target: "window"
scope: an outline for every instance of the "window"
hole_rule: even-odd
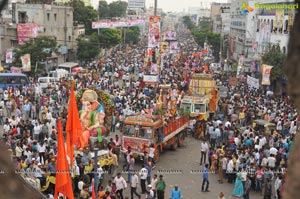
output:
[[[190,111],[191,105],[190,103],[182,103],[181,105],[184,110]]]
[[[8,83],[7,80],[8,80],[7,77],[1,76],[0,77],[0,84],[7,84]]]
[[[47,13],[47,19],[49,22],[50,18],[50,13]]]
[[[27,23],[28,21],[28,17],[26,13],[27,12],[18,12],[18,22],[22,24],[23,23]]]
[[[257,25],[257,32],[259,32],[260,24],[260,20],[258,20]]]
[[[283,53],[286,53],[286,47],[284,46],[282,50]]]
[[[71,41],[71,38],[73,37],[69,36],[69,41]]]
[[[270,25],[271,29],[271,34],[273,31],[273,19],[271,19],[271,27]]]
[[[134,126],[128,125],[126,127],[125,125],[124,135],[128,136],[132,136],[133,137],[135,133],[135,129]]]
[[[199,113],[205,113],[206,112],[206,108],[205,104],[195,104],[194,107],[194,112]]]
[[[24,77],[20,77],[20,83],[23,84],[27,84],[28,83],[26,78]]]
[[[284,33],[288,33],[288,20],[285,20],[284,27]]]
[[[54,14],[54,19],[56,22],[57,15],[58,14]]]

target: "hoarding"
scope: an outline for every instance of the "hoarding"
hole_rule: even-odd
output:
[[[128,8],[145,8],[145,0],[128,0]]]

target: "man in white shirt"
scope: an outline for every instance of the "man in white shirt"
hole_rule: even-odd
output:
[[[201,166],[203,162],[205,165],[206,161],[206,155],[209,148],[208,144],[207,143],[205,139],[204,142],[201,143],[201,155],[200,164]]]
[[[138,175],[135,173],[133,173],[131,179],[131,199],[135,198],[133,196],[135,193],[136,197],[137,195],[139,199],[141,198],[141,194],[140,196],[137,192],[137,187],[139,179],[138,180]]]
[[[142,192],[142,194],[146,193],[146,182],[148,174],[148,170],[146,169],[144,165],[143,164],[142,168],[139,173],[140,177],[141,186]]]
[[[125,180],[121,175],[121,173],[118,173],[116,177],[114,178],[114,182],[116,185],[116,195],[121,199],[123,199],[123,190],[127,188],[127,184]]]
[[[274,169],[275,167],[276,160],[273,154],[271,154],[270,157],[268,157],[267,161],[268,159],[268,163],[267,163],[269,168]]]
[[[158,179],[157,174],[154,174],[153,179],[152,177],[151,183],[152,189],[154,193],[154,198],[156,198],[156,191],[157,183]]]
[[[234,166],[233,161],[231,156],[229,156],[229,160],[227,166],[227,170],[226,170],[228,177],[228,181],[229,183],[233,183],[234,173]]]

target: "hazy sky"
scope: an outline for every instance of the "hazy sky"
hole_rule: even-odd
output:
[[[158,8],[162,8],[164,12],[175,11],[183,11],[184,8],[187,12],[188,7],[201,7],[201,5],[204,7],[210,7],[209,4],[210,6],[209,2],[227,2],[227,0],[157,0]],[[146,5],[147,7],[152,6],[154,6],[154,0],[146,0]],[[107,0],[108,3],[110,3],[117,0]],[[126,1],[128,0],[123,0]]]

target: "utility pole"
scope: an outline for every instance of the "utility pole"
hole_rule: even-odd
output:
[[[154,0],[154,16],[157,16],[157,0]]]

